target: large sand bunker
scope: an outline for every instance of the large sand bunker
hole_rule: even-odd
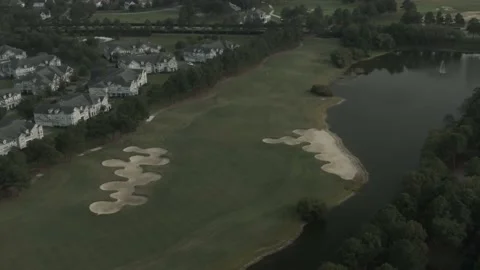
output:
[[[141,196],[133,195],[136,186],[142,186],[161,179],[161,175],[150,172],[143,172],[142,165],[155,166],[162,166],[169,163],[169,159],[160,157],[168,152],[161,148],[151,148],[143,149],[135,146],[131,146],[123,149],[124,152],[144,154],[149,155],[147,156],[135,155],[130,157],[128,162],[116,159],[103,160],[102,165],[108,167],[124,167],[113,172],[117,175],[129,179],[126,181],[114,181],[105,183],[100,186],[100,189],[106,191],[115,191],[109,196],[116,201],[99,201],[92,203],[89,207],[90,211],[98,215],[105,214],[112,214],[118,212],[126,205],[137,206],[147,202],[147,198]]]
[[[316,153],[315,158],[326,162],[321,168],[328,173],[336,174],[343,179],[348,180],[352,180],[359,177],[363,181],[367,180],[366,172],[360,161],[344,147],[340,139],[333,133],[327,130],[307,129],[309,130],[295,130],[292,132],[301,137],[295,138],[287,136],[276,139],[268,138],[263,139],[263,142],[270,144],[279,144],[281,143],[292,146],[304,143],[308,143],[308,145],[303,146],[302,149],[307,152]]]
[[[461,13],[464,18],[465,21],[467,22],[473,18],[475,18],[480,19],[480,11],[469,11]]]

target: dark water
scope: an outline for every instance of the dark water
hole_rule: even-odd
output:
[[[358,194],[330,212],[326,229],[322,230],[308,225],[301,236],[292,245],[281,251],[265,258],[248,269],[252,270],[316,270],[322,261],[332,257],[343,239],[355,233],[362,224],[368,221],[375,212],[387,204],[398,194],[401,184],[401,178],[404,173],[416,167],[421,147],[429,129],[440,127],[444,116],[449,113],[455,114],[457,109],[465,98],[471,95],[474,88],[480,85],[480,55],[471,55],[423,52],[405,52],[383,56],[357,65],[365,70],[367,74],[339,81],[332,87],[333,93],[346,99],[344,103],[329,110],[328,121],[332,131],[339,135],[348,149],[360,159],[370,174],[369,181]],[[440,74],[439,69],[444,60],[447,74]]]

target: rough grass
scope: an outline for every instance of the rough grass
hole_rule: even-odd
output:
[[[342,3],[342,0],[276,0],[271,4],[274,8],[276,14],[280,14],[283,8],[288,7],[292,7],[300,5],[305,5],[307,8],[312,9],[318,6],[321,6],[325,13],[329,14],[334,12],[333,11],[338,8],[347,8],[351,9],[351,8],[355,7],[355,4],[351,4],[347,5]]]
[[[10,79],[4,79],[0,80],[0,89],[8,88],[12,88],[13,86],[13,81]]]
[[[269,250],[271,246],[291,237],[300,229],[300,223],[293,214],[293,206],[303,196],[315,196],[334,206],[349,193],[344,188],[346,183],[336,176],[322,172],[321,165],[312,155],[296,147],[263,144],[261,138],[291,135],[290,131],[297,128],[324,127],[325,108],[338,101],[334,98],[324,101],[305,92],[313,83],[326,83],[341,72],[331,67],[327,60],[330,51],[339,45],[333,40],[307,39],[302,47],[271,57],[261,66],[218,84],[209,95],[192,99],[160,112],[152,122],[142,125],[137,132],[106,146],[103,150],[74,158],[68,163],[54,167],[18,198],[0,202],[0,230],[2,234],[0,257],[4,269],[64,270],[149,269],[189,270],[194,269],[222,270],[235,269]],[[163,179],[136,192],[150,197],[145,205],[126,208],[117,214],[97,217],[88,211],[90,202],[107,199],[107,193],[98,189],[101,183],[120,179],[113,174],[114,169],[100,166],[103,160],[112,158],[127,159],[130,155],[120,150],[131,145],[142,147],[162,147],[169,150],[170,165],[158,167],[147,167],[146,171],[156,171],[163,175]]]
[[[101,21],[106,18],[112,21],[117,19],[122,22],[129,23],[143,23],[147,19],[154,23],[158,20],[162,21],[169,18],[176,20],[178,17],[178,10],[174,9],[165,9],[161,10],[152,10],[133,12],[96,12],[89,20],[94,20],[98,19]]]

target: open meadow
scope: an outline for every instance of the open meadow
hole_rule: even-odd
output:
[[[114,21],[117,19],[124,23],[144,23],[147,19],[154,23],[159,20],[162,21],[169,18],[176,20],[178,17],[178,9],[174,8],[169,9],[151,10],[132,12],[122,12],[124,11],[116,12],[104,12],[98,11],[89,19],[92,21],[97,20],[97,19],[101,21],[107,18],[112,21]]]
[[[297,201],[304,196],[313,196],[323,200],[331,207],[352,193],[345,188],[349,184],[335,175],[324,172],[321,168],[322,162],[314,158],[314,154],[302,151],[300,146],[271,145],[262,142],[263,138],[290,135],[293,129],[325,128],[325,109],[338,102],[337,98],[323,100],[305,92],[314,83],[327,83],[343,71],[331,67],[328,60],[330,51],[339,45],[336,40],[308,39],[299,48],[272,56],[262,64],[236,77],[226,79],[204,96],[193,98],[157,112],[152,121],[144,124],[134,133],[107,145],[101,150],[73,157],[71,161],[51,168],[18,198],[0,202],[0,229],[1,233],[0,258],[3,268],[19,270],[108,270],[152,270],[156,269],[183,270],[199,269],[218,270],[236,269],[296,235],[301,225],[293,210]],[[169,152],[164,156],[171,162],[162,166],[143,166],[145,171],[162,176],[159,181],[137,188],[135,194],[147,197],[149,201],[139,206],[125,206],[120,212],[110,215],[97,216],[89,211],[89,205],[96,201],[108,200],[108,192],[100,190],[99,186],[107,182],[123,180],[114,174],[115,168],[101,166],[103,161],[111,159],[127,160],[134,154],[121,151],[130,145],[145,148],[161,147]]]

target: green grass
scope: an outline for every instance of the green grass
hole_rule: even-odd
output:
[[[0,229],[3,233],[0,257],[4,269],[27,270],[109,270],[156,270],[160,269],[179,270],[203,269],[214,270],[236,269],[280,242],[293,236],[299,229],[300,223],[293,214],[293,206],[303,196],[315,196],[334,206],[349,193],[344,189],[346,182],[333,175],[323,172],[313,154],[302,151],[300,146],[270,145],[262,143],[262,138],[290,135],[292,130],[299,128],[324,128],[325,109],[335,103],[336,99],[321,100],[308,94],[306,90],[314,83],[326,83],[343,71],[331,67],[328,60],[330,51],[338,46],[336,40],[306,39],[302,47],[273,56],[260,66],[238,76],[227,79],[217,85],[208,96],[188,100],[160,112],[152,122],[143,125],[134,133],[106,146],[100,151],[81,157],[75,157],[69,162],[52,168],[19,198],[0,202]],[[114,169],[100,166],[102,161],[110,158],[126,159],[131,155],[120,151],[131,144],[141,147],[162,147],[169,150],[170,164],[160,167],[146,167],[147,171],[160,172],[163,180],[136,191],[148,196],[149,200],[145,205],[127,208],[114,215],[96,216],[89,212],[88,205],[94,201],[108,199],[108,193],[99,190],[99,185],[108,181],[122,180],[113,174]]]
[[[157,73],[159,74],[154,74],[148,75],[148,83],[152,84],[163,85],[163,84],[168,78],[171,74],[169,73]]]
[[[4,79],[0,80],[0,89],[8,88],[12,88],[13,86],[13,81],[11,79],[3,80]]]
[[[101,21],[106,18],[112,21],[117,19],[122,22],[129,23],[143,23],[147,19],[154,23],[158,20],[162,21],[168,18],[175,19],[175,21],[178,17],[178,10],[172,9],[166,10],[152,10],[133,12],[97,12],[92,16],[90,20],[94,20],[98,19]]]

